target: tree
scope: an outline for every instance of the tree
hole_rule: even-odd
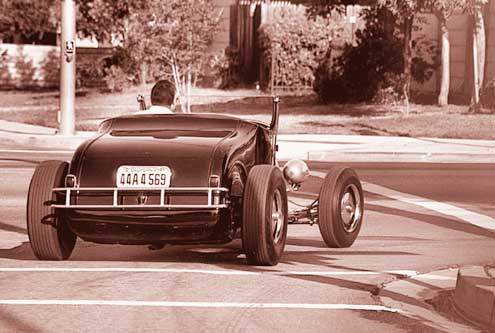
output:
[[[22,36],[30,37],[36,34],[42,39],[44,32],[52,32],[57,30],[58,22],[60,18],[60,9],[59,1],[53,0],[34,1],[26,0],[0,0],[0,32],[7,38],[11,38],[16,43],[20,43]]]
[[[214,13],[213,7],[210,0],[178,0],[170,1],[152,0],[148,1],[110,0],[90,0],[82,3],[79,8],[81,19],[78,29],[86,35],[91,35],[101,39],[108,39],[112,37],[120,39],[124,53],[139,69],[140,82],[145,82],[147,73],[153,69],[162,76],[169,75],[173,78],[180,96],[184,96],[187,85],[194,81],[201,71],[205,61],[207,48],[213,38],[221,13]]]
[[[410,91],[412,76],[412,67],[413,59],[412,55],[413,43],[412,37],[413,25],[416,14],[422,12],[428,4],[427,0],[379,0],[375,2],[369,1],[375,5],[387,9],[393,15],[385,15],[386,21],[396,23],[402,32],[403,48],[403,63],[402,86],[402,91],[406,105],[409,105],[410,95]],[[355,1],[337,0],[318,0],[312,7],[311,12],[318,15],[322,15],[336,8],[340,5],[355,3]],[[390,34],[393,34],[393,30],[389,29]],[[398,18],[395,20],[391,17]]]
[[[399,23],[403,36],[403,80],[402,84],[403,88],[403,93],[406,105],[409,105],[412,74],[412,35],[414,20],[416,15],[424,10],[427,4],[427,0],[379,0],[377,5],[386,7],[396,15],[399,19]]]
[[[460,9],[464,7],[464,0],[430,0],[429,5],[439,22],[441,34],[441,69],[442,67],[440,90],[437,101],[439,106],[446,106],[448,103],[448,98],[450,87],[450,48],[449,31],[447,25],[447,21],[456,9]]]
[[[484,81],[484,75],[486,51],[486,39],[483,14],[484,7],[488,2],[488,0],[464,0],[465,2],[464,6],[466,12],[471,15],[473,23],[473,43],[472,47],[473,53],[473,72],[472,107],[473,111],[477,111],[481,108],[480,99],[480,90],[482,89]]]
[[[150,64],[155,62],[163,68],[170,68],[177,88],[181,96],[185,96],[187,91],[201,72],[205,62],[207,48],[211,43],[222,12],[214,13],[213,7],[210,0],[185,0],[174,2],[167,2],[159,0],[151,0],[147,13],[147,17],[154,18],[146,26],[143,32],[149,39],[145,42],[150,50],[155,50],[153,58],[149,60]]]

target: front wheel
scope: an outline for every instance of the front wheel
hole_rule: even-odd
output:
[[[362,188],[359,178],[355,171],[346,167],[333,167],[325,178],[321,187],[319,196],[318,215],[318,221],[320,232],[325,242],[328,246],[337,248],[350,247],[356,239],[359,233],[362,223],[364,211],[364,200]]]
[[[281,257],[286,243],[288,220],[288,212],[286,186],[284,179],[281,172],[277,167],[270,165],[260,165],[254,167],[250,170],[244,190],[243,205],[242,232],[242,243],[249,264],[271,266],[278,264]]]
[[[50,207],[51,203],[59,201],[59,196],[52,192],[53,188],[63,186],[65,177],[68,169],[68,163],[60,161],[44,161],[38,165],[33,175],[29,188],[27,206],[27,227],[30,244],[34,253],[38,259],[45,260],[63,260],[68,259],[73,250],[76,242],[76,236],[69,228],[62,212],[56,210]]]

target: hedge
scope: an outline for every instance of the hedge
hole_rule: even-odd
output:
[[[305,86],[311,88],[315,79],[315,71],[329,49],[329,38],[337,22],[328,20],[318,16],[313,19],[309,19],[306,14],[306,8],[301,5],[287,5],[273,8],[271,21],[261,25],[259,31],[259,42],[261,53],[263,74],[259,85],[264,89],[271,87],[272,67],[272,58],[275,62],[275,86],[294,87]]]

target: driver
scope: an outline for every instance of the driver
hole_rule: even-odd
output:
[[[138,112],[141,113],[168,114],[173,113],[172,110],[174,106],[175,96],[176,93],[174,84],[167,80],[160,80],[156,82],[151,91],[151,103],[152,105],[149,109]]]

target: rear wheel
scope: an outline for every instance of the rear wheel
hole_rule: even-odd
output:
[[[325,178],[320,190],[318,210],[318,222],[321,234],[326,244],[330,247],[342,248],[351,246],[358,236],[362,223],[364,211],[364,199],[360,181],[354,170],[344,167],[333,167]]]
[[[287,235],[288,212],[287,201],[286,185],[281,172],[277,167],[270,165],[259,165],[252,168],[248,176],[244,191],[243,203],[242,242],[247,259],[250,264],[270,266],[275,265],[279,262],[284,249]]]
[[[29,188],[27,206],[27,226],[30,243],[34,253],[38,259],[45,260],[63,260],[68,259],[73,250],[76,242],[76,236],[69,228],[65,219],[65,215],[62,211],[51,208],[50,204],[54,202],[59,202],[62,198],[52,192],[52,188],[64,186],[64,179],[67,173],[69,163],[60,161],[44,161],[38,165],[33,175]]]

